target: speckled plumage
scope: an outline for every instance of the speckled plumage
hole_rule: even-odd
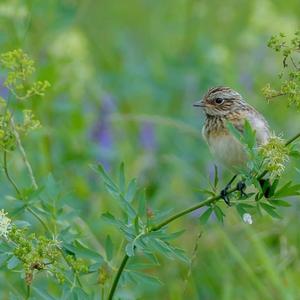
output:
[[[248,120],[252,128],[256,130],[257,145],[265,143],[268,139],[270,134],[268,125],[263,116],[244,100],[240,94],[228,87],[216,87],[209,90],[201,102],[196,103],[195,106],[198,106],[202,107],[206,115],[206,121],[202,132],[205,139],[209,145],[212,151],[219,160],[226,166],[230,168],[234,168],[238,166],[244,165],[247,160],[247,156],[243,147],[239,141],[226,129],[226,122],[231,122],[239,131],[243,131],[245,120]]]

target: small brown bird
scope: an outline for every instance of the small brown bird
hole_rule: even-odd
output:
[[[266,143],[270,135],[269,127],[267,122],[261,114],[255,110],[252,106],[247,103],[239,93],[228,87],[219,86],[219,87],[210,88],[201,101],[194,104],[195,107],[200,107],[205,111],[206,119],[202,132],[205,139],[209,145],[211,150],[218,160],[227,167],[234,171],[238,167],[245,166],[247,162],[247,156],[243,146],[227,129],[227,122],[231,122],[238,131],[243,132],[245,121],[247,119],[251,126],[256,132],[257,146]]]

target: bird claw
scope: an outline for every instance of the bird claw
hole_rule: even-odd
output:
[[[240,193],[242,198],[243,197],[248,195],[245,193],[246,185],[244,181],[242,180],[243,181],[239,181],[237,184],[237,189]]]
[[[220,195],[221,197],[228,206],[231,206],[230,199],[228,193],[228,191],[230,187],[230,185],[227,185],[222,191],[221,189]]]
[[[231,187],[231,185],[234,181],[236,179],[237,175],[234,175],[230,181],[222,191],[221,189],[220,196],[228,206],[231,206],[230,200],[229,196],[228,191]]]

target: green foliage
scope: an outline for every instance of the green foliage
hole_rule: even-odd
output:
[[[269,47],[282,55],[283,59],[283,71],[279,75],[280,80],[282,81],[281,86],[277,89],[273,89],[269,83],[263,89],[263,93],[268,100],[280,96],[287,96],[290,105],[295,106],[298,110],[300,107],[300,62],[299,58],[300,50],[300,30],[294,33],[294,37],[289,39],[285,34],[281,33],[276,36],[272,36],[268,43],[268,47]]]
[[[107,299],[126,252],[130,255],[120,276],[113,299],[251,299],[293,299],[299,296],[298,240],[299,156],[299,145],[296,140],[287,147],[289,159],[284,165],[284,173],[263,176],[263,183],[257,177],[266,166],[267,158],[253,144],[252,129],[246,126],[249,135],[240,134],[250,159],[249,170],[241,170],[247,186],[246,196],[237,191],[230,193],[231,207],[227,207],[221,199],[208,200],[217,197],[231,176],[221,166],[212,170],[216,162],[200,137],[203,115],[196,116],[191,104],[210,87],[225,84],[237,89],[252,105],[262,112],[279,136],[289,137],[298,132],[298,113],[278,101],[262,101],[258,89],[267,81],[281,93],[281,84],[272,79],[276,69],[275,56],[263,47],[266,37],[279,30],[292,33],[299,22],[299,1],[244,1],[236,14],[236,1],[228,1],[225,6],[216,1],[205,2],[173,0],[157,1],[39,1],[3,0],[0,5],[0,42],[2,51],[0,71],[0,111],[1,181],[0,250],[0,299]],[[288,82],[285,92],[294,99],[296,77],[287,73],[295,71],[291,57],[297,66],[297,52],[293,51],[286,59],[282,83]],[[17,246],[9,238],[14,229],[23,237],[18,248],[31,247],[31,251],[21,252],[24,263],[13,253]],[[98,162],[105,166],[107,178],[100,172],[102,180],[87,166]],[[119,166],[121,161],[125,161],[127,178],[124,174],[124,165]]]

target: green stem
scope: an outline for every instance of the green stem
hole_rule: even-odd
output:
[[[21,196],[21,193],[17,185],[10,175],[8,170],[7,161],[7,152],[8,151],[4,150],[3,155],[3,161],[4,163],[3,168],[6,176],[8,180],[14,188],[16,192],[19,195],[17,196]]]
[[[300,137],[300,132],[286,142],[285,145],[286,146],[287,146],[292,143]]]
[[[120,265],[116,275],[113,282],[108,298],[108,300],[112,300],[116,289],[121,275],[126,265],[129,258],[130,257],[126,254],[125,254]]]
[[[45,229],[47,233],[51,235],[51,231],[50,229],[44,221],[34,210],[29,207],[26,207],[26,210],[32,214],[42,225]]]
[[[198,209],[204,206],[205,206],[209,205],[221,199],[221,195],[217,195],[219,196],[211,197],[193,206],[183,210],[178,213],[173,215],[164,221],[155,226],[150,229],[150,232],[156,231],[167,225],[177,219]],[[120,265],[118,269],[109,293],[108,300],[112,300],[122,273],[126,265],[129,258],[130,257],[126,254],[125,254]],[[299,138],[300,138],[300,133],[299,133],[293,137],[286,142],[285,146],[289,145]],[[263,171],[257,178],[260,179],[267,174],[267,171]],[[228,191],[228,194],[234,193],[233,192],[237,191],[237,187],[232,189]]]
[[[31,289],[30,285],[27,285],[26,298],[24,299],[28,300],[30,297],[31,293]]]
[[[150,232],[155,231],[156,231],[167,225],[173,221],[202,207],[205,206],[209,205],[221,199],[222,198],[221,195],[217,195],[219,196],[211,197],[193,206],[181,211],[178,213],[173,215],[164,221],[155,226],[151,228]],[[236,187],[228,191],[228,194],[230,194],[238,190],[237,189]]]

